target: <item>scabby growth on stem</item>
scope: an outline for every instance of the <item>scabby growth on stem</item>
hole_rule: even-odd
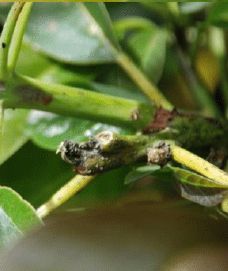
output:
[[[171,161],[171,152],[170,145],[164,141],[159,141],[159,142],[154,144],[151,148],[148,149],[148,162],[152,164],[157,164],[161,166],[163,166],[167,164],[170,159]]]
[[[67,140],[61,143],[56,153],[60,153],[63,160],[71,164],[75,167],[75,171],[83,175],[89,175],[101,172],[124,165],[132,164],[137,161],[146,160],[147,151],[148,147],[152,145],[156,139],[156,137],[140,136],[127,136],[119,135],[109,131],[105,131],[97,135],[88,142],[80,143],[75,143]]]

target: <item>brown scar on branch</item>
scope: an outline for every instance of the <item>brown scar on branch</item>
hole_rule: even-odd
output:
[[[46,105],[50,104],[53,99],[52,95],[47,94],[39,90],[26,87],[22,86],[23,87],[20,87],[18,91],[20,95],[22,102],[39,104]]]
[[[169,111],[160,107],[156,111],[153,120],[148,126],[144,128],[143,132],[144,134],[148,134],[158,132],[166,128],[169,124],[175,117],[179,115],[178,111],[175,109],[174,109],[171,111]]]
[[[87,142],[78,143],[67,140],[62,142],[57,150],[57,153],[60,153],[62,159],[68,163],[72,164],[76,172],[80,173],[82,175],[91,175],[102,172],[125,165],[128,165],[138,161],[146,161],[147,155],[147,149],[151,144],[146,136],[142,136],[142,138],[135,136],[124,136],[108,131],[104,131],[92,138]]]

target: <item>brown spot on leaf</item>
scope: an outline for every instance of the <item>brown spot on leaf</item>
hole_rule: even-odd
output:
[[[2,47],[3,49],[6,48],[6,43],[4,42],[2,42]]]

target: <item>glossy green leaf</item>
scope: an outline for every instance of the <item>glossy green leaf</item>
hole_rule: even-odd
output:
[[[128,42],[128,46],[133,55],[138,63],[141,67],[144,72],[150,77],[153,82],[157,83],[159,80],[162,74],[164,66],[166,54],[166,44],[167,34],[164,30],[157,28],[156,31],[153,27],[145,30],[139,31],[131,36]]]
[[[13,156],[0,167],[0,175],[1,185],[10,187],[16,191],[26,200],[32,204],[36,208],[47,200],[49,197],[74,176],[74,171],[73,173],[72,167],[63,162],[54,152],[46,151],[36,147],[31,143],[27,143]]]
[[[0,136],[0,165],[4,162],[18,150],[28,139],[28,135],[26,131],[27,124],[27,120],[29,112],[28,110],[5,110],[4,112],[4,116],[2,121],[2,125],[1,129],[2,129]]]
[[[111,95],[125,97],[125,98],[137,100],[147,102],[148,104],[149,100],[148,99],[142,92],[120,67],[116,65],[111,65],[107,67],[109,68],[104,67],[103,71],[100,76],[100,81],[102,81],[102,83],[92,83],[91,88],[97,91],[105,93],[106,92]],[[100,86],[98,85],[102,84],[100,89],[96,86]]]
[[[33,77],[38,77],[44,70],[49,68],[52,64],[50,60],[39,53],[33,50],[31,46],[24,44],[22,44],[18,60],[16,67],[17,72],[19,72],[22,74],[27,75]]]
[[[49,56],[60,61],[68,63],[86,64],[111,62],[114,61],[113,48],[117,48],[118,44],[113,34],[110,19],[103,3],[59,3],[35,3],[31,14],[31,18],[28,24],[26,35],[27,41],[31,43],[35,48],[43,52]]]
[[[94,124],[93,122],[85,120],[78,119],[70,117],[65,117],[58,115],[50,113],[38,111],[33,110],[29,116],[29,120],[31,135],[31,139],[39,146],[46,149],[51,150],[56,150],[61,141],[65,140],[69,140],[82,141],[86,139],[87,130],[89,130]]]
[[[105,42],[110,43],[117,49],[119,49],[119,45],[117,40],[114,34],[111,20],[105,6],[103,2],[92,3],[84,2],[82,6],[82,9],[86,15],[87,13],[92,24],[96,24],[99,29],[100,33],[99,34],[100,38],[104,40]]]
[[[4,248],[5,247],[11,242],[21,236],[22,236],[22,233],[16,226],[12,221],[10,217],[0,208],[0,249]]]
[[[148,100],[143,93],[139,91],[136,89],[128,88],[124,88],[124,87],[107,84],[103,84],[94,82],[90,82],[89,86],[94,90],[101,93],[108,94],[113,96],[122,97],[124,98],[136,100],[144,102],[148,102]]]
[[[36,50],[35,50],[28,44],[24,43],[22,46],[16,68],[16,71],[24,75],[33,77],[38,78],[44,81],[53,83],[72,84],[84,84],[88,82],[95,77],[94,75],[94,71],[84,70],[80,69],[80,71],[75,69],[71,70],[67,67],[62,66],[51,60]]]
[[[130,132],[130,130],[117,127],[105,124],[95,122],[87,120],[79,119],[71,117],[66,117],[50,113],[38,111],[33,110],[30,114],[28,120],[29,125],[29,129],[31,136],[31,140],[39,146],[46,149],[55,151],[60,143],[65,140],[71,140],[79,142],[84,141],[100,132],[107,130],[111,130],[116,132],[125,134]]]
[[[135,2],[129,1],[125,1],[125,2],[121,4],[122,3],[117,4],[114,2],[115,3],[106,2],[105,4],[112,20],[113,22],[121,19],[125,19],[126,18],[135,16],[143,18],[151,18],[151,14],[147,7],[144,7],[139,1]]]
[[[11,189],[7,187],[0,187],[0,246],[2,247],[8,244],[10,241],[14,240],[22,235],[22,233],[32,228],[33,226],[40,225],[41,223],[40,219],[37,217],[36,212],[31,205],[20,197],[16,192]]]
[[[222,2],[213,3],[210,9],[209,8],[208,21],[212,24],[220,27],[224,27],[227,28],[228,26],[228,2],[224,2],[226,1]]]
[[[220,184],[203,176],[186,169],[181,168],[177,167],[170,166],[169,168],[174,174],[178,181],[195,186],[201,187],[212,188],[227,188]]]
[[[131,171],[130,171],[126,177],[124,182],[126,185],[132,183],[141,179],[144,177],[151,175],[157,171],[160,170],[160,166],[156,165],[152,165],[148,166],[144,166],[138,167]]]

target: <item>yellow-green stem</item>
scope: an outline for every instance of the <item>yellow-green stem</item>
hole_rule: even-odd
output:
[[[116,97],[78,88],[71,87],[59,84],[53,84],[29,77],[16,74],[8,84],[5,92],[1,93],[4,100],[4,108],[31,108],[70,116],[83,118],[107,123],[111,123],[115,125],[122,125],[126,127],[137,129],[143,128],[150,123],[156,110],[152,105],[143,103],[133,100]],[[15,82],[20,82],[21,86],[15,86]]]
[[[74,195],[80,191],[91,182],[94,178],[94,176],[85,176],[77,175],[57,191],[47,202],[42,205],[37,209],[37,213],[40,218],[44,218],[54,210],[71,198]]]
[[[215,166],[202,158],[176,145],[171,145],[171,151],[173,159],[174,160],[179,163],[185,166],[194,171],[199,173],[204,176],[218,183],[219,184],[227,186],[228,184],[228,174],[224,171]]]
[[[18,18],[15,28],[12,38],[9,50],[8,63],[8,72],[12,72],[14,69],[16,65],[22,42],[24,33],[27,23],[31,10],[33,2],[26,2]]]
[[[7,75],[7,69],[8,53],[10,44],[15,27],[18,17],[25,3],[20,1],[14,3],[9,13],[5,23],[3,29],[0,40],[0,80],[2,80],[6,79]]]
[[[122,52],[117,54],[117,62],[127,73],[135,83],[137,85],[138,85],[141,90],[156,106],[160,107],[160,106],[168,110],[172,110],[173,106],[165,97],[159,90],[143,73],[132,61],[127,55]]]

